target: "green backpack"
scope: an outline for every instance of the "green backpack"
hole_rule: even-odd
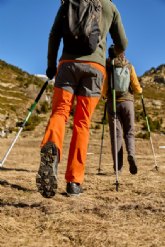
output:
[[[123,67],[115,67],[114,65],[114,88],[116,92],[116,96],[122,96],[126,94],[129,90],[130,82],[130,64],[128,64]]]

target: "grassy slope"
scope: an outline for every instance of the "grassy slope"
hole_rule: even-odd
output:
[[[27,110],[33,102],[43,84],[42,80],[20,69],[1,60],[0,61],[0,128],[6,125],[6,120],[11,119],[7,125],[13,128],[16,126],[16,122],[22,119],[26,116]],[[161,65],[156,69],[152,69],[147,72],[139,79],[144,86],[143,93],[145,101],[147,113],[154,120],[162,121],[165,108],[165,101],[164,97],[165,93],[165,84],[155,83],[155,81],[163,81],[165,77],[165,66]],[[141,101],[139,96],[135,96],[135,108],[137,116],[136,121],[143,122],[142,109]],[[102,112],[103,108],[103,103],[101,100],[98,106]],[[156,106],[154,102],[161,101],[161,107]],[[160,130],[164,132],[164,127]]]

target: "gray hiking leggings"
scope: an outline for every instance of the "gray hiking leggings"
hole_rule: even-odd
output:
[[[134,126],[134,102],[132,101],[124,101],[122,102],[117,102],[116,105],[116,111],[117,117],[116,121],[117,135],[117,142],[118,160],[118,164],[123,165],[123,137],[125,142],[128,155],[135,156],[135,147]],[[108,101],[107,104],[107,109],[109,124],[110,131],[111,147],[112,155],[114,161],[115,154],[114,145],[114,121],[113,108],[112,101]]]

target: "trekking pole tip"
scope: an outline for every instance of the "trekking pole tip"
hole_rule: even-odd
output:
[[[115,184],[116,186],[116,190],[118,193],[119,183],[117,180]]]
[[[156,164],[152,169],[151,171],[154,171],[152,172],[157,171],[158,173],[159,169],[159,168]]]
[[[103,170],[99,168],[97,169],[98,173],[97,172],[98,175],[101,174],[101,170]]]
[[[155,167],[156,171],[159,171],[159,167],[156,165]]]

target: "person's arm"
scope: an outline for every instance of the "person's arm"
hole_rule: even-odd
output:
[[[125,51],[128,44],[128,40],[126,36],[125,30],[123,25],[119,11],[115,8],[114,9],[114,15],[112,24],[109,31],[114,44],[114,50],[116,55],[120,54],[121,52]]]
[[[134,93],[139,94],[143,93],[142,92],[142,87],[140,85],[138,78],[136,74],[135,69],[133,65],[131,65],[131,70],[130,79],[131,83],[130,81],[131,85],[131,89],[132,89]]]
[[[56,69],[57,63],[57,59],[58,51],[60,44],[62,36],[62,21],[63,23],[62,17],[63,5],[62,5],[59,10],[56,16],[52,27],[49,35],[48,46],[47,60],[47,64],[48,68]]]

